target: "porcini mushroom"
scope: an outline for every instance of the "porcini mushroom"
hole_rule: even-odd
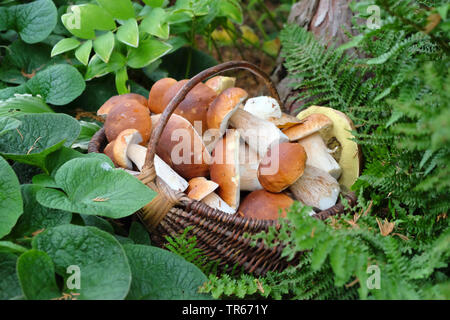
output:
[[[167,105],[163,105],[163,97],[167,90],[172,86],[177,83],[177,80],[170,78],[162,78],[153,84],[149,93],[148,106],[151,112],[158,114],[163,112],[166,106]]]
[[[298,118],[303,119],[313,114],[322,114],[327,116],[333,122],[333,126],[321,135],[329,149],[336,149],[336,151],[332,153],[332,155],[342,169],[342,173],[338,181],[345,190],[349,190],[359,176],[362,159],[362,155],[357,143],[354,140],[354,135],[350,132],[355,130],[355,127],[352,121],[348,116],[341,112],[332,108],[316,106],[312,106],[299,113]]]
[[[322,114],[316,113],[318,114],[312,114],[304,118],[304,122],[295,126],[289,128],[283,131],[290,139],[292,141],[297,141],[304,147],[307,154],[308,155],[307,164],[323,170],[327,172],[337,179],[342,174],[342,169],[330,153],[333,152],[326,145],[320,134],[324,134],[333,127],[333,123],[330,118]]]
[[[280,118],[282,114],[281,109],[278,103],[274,98],[267,96],[258,96],[260,97],[255,97],[247,100],[243,109],[248,112],[259,118],[266,120],[270,118]]]
[[[213,181],[219,184],[218,194],[231,208],[236,209],[238,208],[240,199],[240,187],[239,164],[239,145],[240,141],[239,132],[231,129],[227,131],[226,135],[217,143],[213,151],[212,157],[213,157],[210,167],[210,176]]]
[[[113,151],[114,161],[116,161],[118,166],[128,170],[133,170],[133,162],[140,172],[145,162],[147,148],[138,144],[142,139],[140,133],[135,129],[127,129],[120,133],[113,146]],[[155,154],[154,164],[156,175],[160,178],[173,190],[182,192],[186,190],[188,186],[188,183],[160,158]]]
[[[336,204],[340,191],[340,186],[336,179],[326,172],[320,169],[306,165],[303,175],[295,182],[291,185],[289,189],[295,197],[295,199],[303,202],[304,204],[318,208],[321,210],[325,210]]]
[[[142,137],[142,144],[146,144],[150,137],[152,126],[149,109],[141,104],[133,101],[132,105],[120,104],[113,108],[109,113],[104,125],[106,137],[110,142],[116,139],[120,132],[126,129],[137,129],[140,133]]]
[[[119,95],[114,96],[109,99],[98,109],[97,114],[105,119],[110,111],[116,106],[122,104],[128,106],[132,106],[137,103],[143,105],[141,106],[147,107],[147,99],[143,96],[138,94],[132,93],[127,94]]]
[[[294,116],[290,115],[286,113],[282,112],[280,117],[271,117],[267,119],[269,121],[276,125],[278,128],[282,129],[286,129],[294,126],[303,122],[303,121]]]
[[[200,201],[206,204],[212,208],[217,209],[229,214],[234,214],[236,210],[231,208],[226,202],[217,195],[214,191],[218,188],[218,184],[214,182],[203,177],[199,177],[189,180],[189,186],[186,192],[189,198]]]
[[[257,173],[260,184],[268,191],[275,193],[281,192],[287,188],[300,178],[304,172],[307,156],[305,151],[301,144],[285,142],[270,148],[265,156],[260,162]]]
[[[205,84],[206,85],[215,91],[217,95],[227,89],[235,86],[236,78],[232,77],[220,76],[215,76],[206,81]]]
[[[240,143],[239,158],[240,185],[240,190],[247,191],[253,191],[258,190],[263,188],[260,183],[257,175],[260,159],[257,153],[252,149],[241,139]]]
[[[285,194],[281,193],[272,193],[263,189],[261,190],[257,190],[252,192],[246,196],[239,207],[238,212],[247,218],[266,220],[275,220],[279,218],[281,213],[281,217],[286,217],[287,210],[295,201]]]

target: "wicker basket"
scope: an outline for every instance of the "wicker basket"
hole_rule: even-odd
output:
[[[154,159],[156,147],[163,130],[170,116],[191,89],[200,82],[220,73],[235,69],[245,69],[260,77],[268,87],[271,95],[281,103],[277,91],[267,75],[256,66],[244,61],[230,61],[205,70],[189,80],[171,101],[162,114],[159,122],[153,130],[148,146],[146,161],[141,173],[138,177],[142,182],[158,193],[154,200],[136,213],[149,231],[154,244],[164,247],[166,235],[174,236],[180,234],[189,226],[194,226],[190,231],[190,235],[196,235],[198,247],[203,250],[210,259],[218,261],[219,270],[230,271],[237,266],[246,272],[256,275],[263,275],[268,271],[280,271],[292,263],[296,263],[297,259],[287,261],[281,257],[282,247],[269,248],[260,241],[252,247],[250,238],[244,237],[244,233],[253,234],[266,230],[271,226],[276,225],[278,221],[248,219],[241,217],[237,214],[231,215],[211,208],[201,202],[190,199],[183,193],[175,192],[156,176],[154,165]],[[95,134],[90,142],[88,152],[102,152],[107,143],[103,127]],[[320,219],[325,219],[332,215],[341,214],[344,210],[344,206],[339,203],[329,209],[316,213],[313,217]],[[351,207],[356,202],[355,195],[352,193],[345,195]]]

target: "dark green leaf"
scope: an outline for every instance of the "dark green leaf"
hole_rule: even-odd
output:
[[[129,238],[133,240],[135,244],[150,245],[151,243],[149,233],[145,227],[140,223],[136,221],[133,221],[130,228],[129,234]]]
[[[23,295],[19,282],[16,271],[16,266],[17,256],[9,253],[0,253],[0,300],[15,299],[21,298]]]

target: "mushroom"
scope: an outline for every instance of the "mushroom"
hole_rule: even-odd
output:
[[[120,132],[126,129],[137,129],[140,133],[142,137],[142,144],[146,144],[150,137],[152,126],[149,109],[141,104],[134,101],[130,105],[122,103],[113,108],[109,113],[104,125],[106,136],[109,142],[110,142],[116,139]]]
[[[224,90],[235,86],[236,78],[232,77],[220,76],[215,76],[206,81],[205,84],[206,85],[215,91],[217,95],[224,91]]]
[[[128,106],[132,106],[137,103],[143,105],[141,106],[147,107],[148,101],[144,96],[138,94],[132,93],[127,93],[129,94],[117,95],[112,97],[105,102],[97,111],[97,115],[105,119],[110,111],[116,106],[122,104]]]
[[[279,218],[281,213],[281,217],[286,218],[287,210],[295,201],[283,193],[272,193],[262,189],[263,190],[257,190],[252,192],[246,196],[239,207],[238,212],[240,214],[247,218],[266,220],[275,220]]]
[[[181,102],[175,110],[174,113],[183,117],[191,123],[201,136],[207,127],[207,111],[210,104],[217,96],[213,89],[212,89],[203,83],[198,83],[186,96]],[[161,99],[161,110],[164,110],[165,108],[175,96],[188,81],[189,80],[181,80],[168,88]]]
[[[264,158],[262,159],[257,171],[258,179],[263,188],[270,192],[277,193],[281,192],[298,180],[303,174],[307,157],[305,150],[300,144],[285,142],[270,148]]]
[[[283,112],[282,112],[281,117],[275,118],[277,117],[271,117],[267,119],[269,121],[276,125],[278,128],[282,129],[286,129],[301,123],[304,121],[300,120],[296,117]]]
[[[213,191],[218,188],[218,184],[214,182],[203,177],[198,177],[190,180],[189,185],[187,192],[188,197],[203,202],[212,208],[217,209],[230,214],[234,214],[236,210],[233,209]]]
[[[189,121],[182,117],[176,114],[172,114],[162,132],[159,143],[156,148],[156,154],[165,162],[173,168],[179,175],[188,180],[197,177],[203,176],[205,177],[209,175],[209,164],[211,161],[211,155],[206,149],[201,137],[193,127]],[[154,115],[151,120],[155,126],[159,120],[160,115]]]
[[[147,148],[138,144],[142,139],[141,134],[135,129],[127,129],[120,133],[113,146],[113,157],[118,166],[128,170],[133,170],[133,163],[135,164],[139,171],[141,171],[144,164],[147,152]],[[173,190],[182,192],[186,190],[188,186],[188,183],[160,158],[155,154],[154,163],[156,174],[161,179]]]
[[[340,111],[326,107],[312,106],[299,113],[298,118],[303,119],[313,114],[322,114],[327,116],[333,122],[333,126],[328,130],[321,134],[328,148],[333,149],[337,148],[335,152],[331,153],[342,169],[342,173],[338,181],[344,190],[349,190],[359,176],[362,160],[362,155],[357,143],[354,140],[354,135],[350,132],[356,130],[354,125],[350,118]]]
[[[159,114],[163,112],[166,106],[162,104],[163,97],[166,91],[172,86],[177,83],[177,80],[170,78],[162,78],[153,84],[149,93],[148,106],[151,112]]]
[[[110,142],[104,147],[103,153],[109,157],[115,166],[118,166],[114,158],[113,150],[115,142],[115,140]]]
[[[320,169],[307,165],[306,166],[303,175],[295,182],[289,188],[296,200],[302,201],[304,204],[318,208],[321,210],[325,210],[336,204],[340,191],[340,186],[336,179],[326,172]]]
[[[316,113],[318,114],[312,114],[304,118],[304,122],[289,128],[283,131],[291,141],[297,141],[304,147],[308,157],[306,164],[323,170],[327,172],[337,179],[342,174],[342,169],[330,153],[332,152],[327,146],[321,136],[321,134],[324,134],[333,127],[333,123],[330,118],[322,114]]]
[[[219,185],[218,194],[231,208],[236,209],[238,208],[240,199],[240,187],[239,164],[239,145],[240,141],[239,132],[232,129],[227,131],[226,135],[217,143],[213,151],[213,160],[210,166],[210,178]]]
[[[266,120],[270,118],[280,118],[282,114],[281,109],[278,103],[274,98],[267,96],[260,96],[258,97],[251,98],[247,100],[243,109],[248,112],[257,117]]]
[[[260,183],[257,175],[260,159],[257,153],[252,149],[242,140],[240,141],[239,160],[240,184],[240,191],[253,191],[258,190],[263,188]]]

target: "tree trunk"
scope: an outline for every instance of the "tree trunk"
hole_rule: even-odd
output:
[[[351,21],[353,14],[349,7],[350,0],[307,0],[295,3],[292,7],[288,19],[288,23],[293,23],[305,28],[315,34],[316,38],[327,45],[332,43],[339,45],[348,41],[349,39],[345,32],[351,32]],[[292,80],[287,77],[287,73],[283,65],[283,59],[278,56],[277,63],[271,78],[276,85],[286,110],[292,114],[302,105],[302,101],[294,101],[291,97],[295,97],[298,93],[289,86]]]

